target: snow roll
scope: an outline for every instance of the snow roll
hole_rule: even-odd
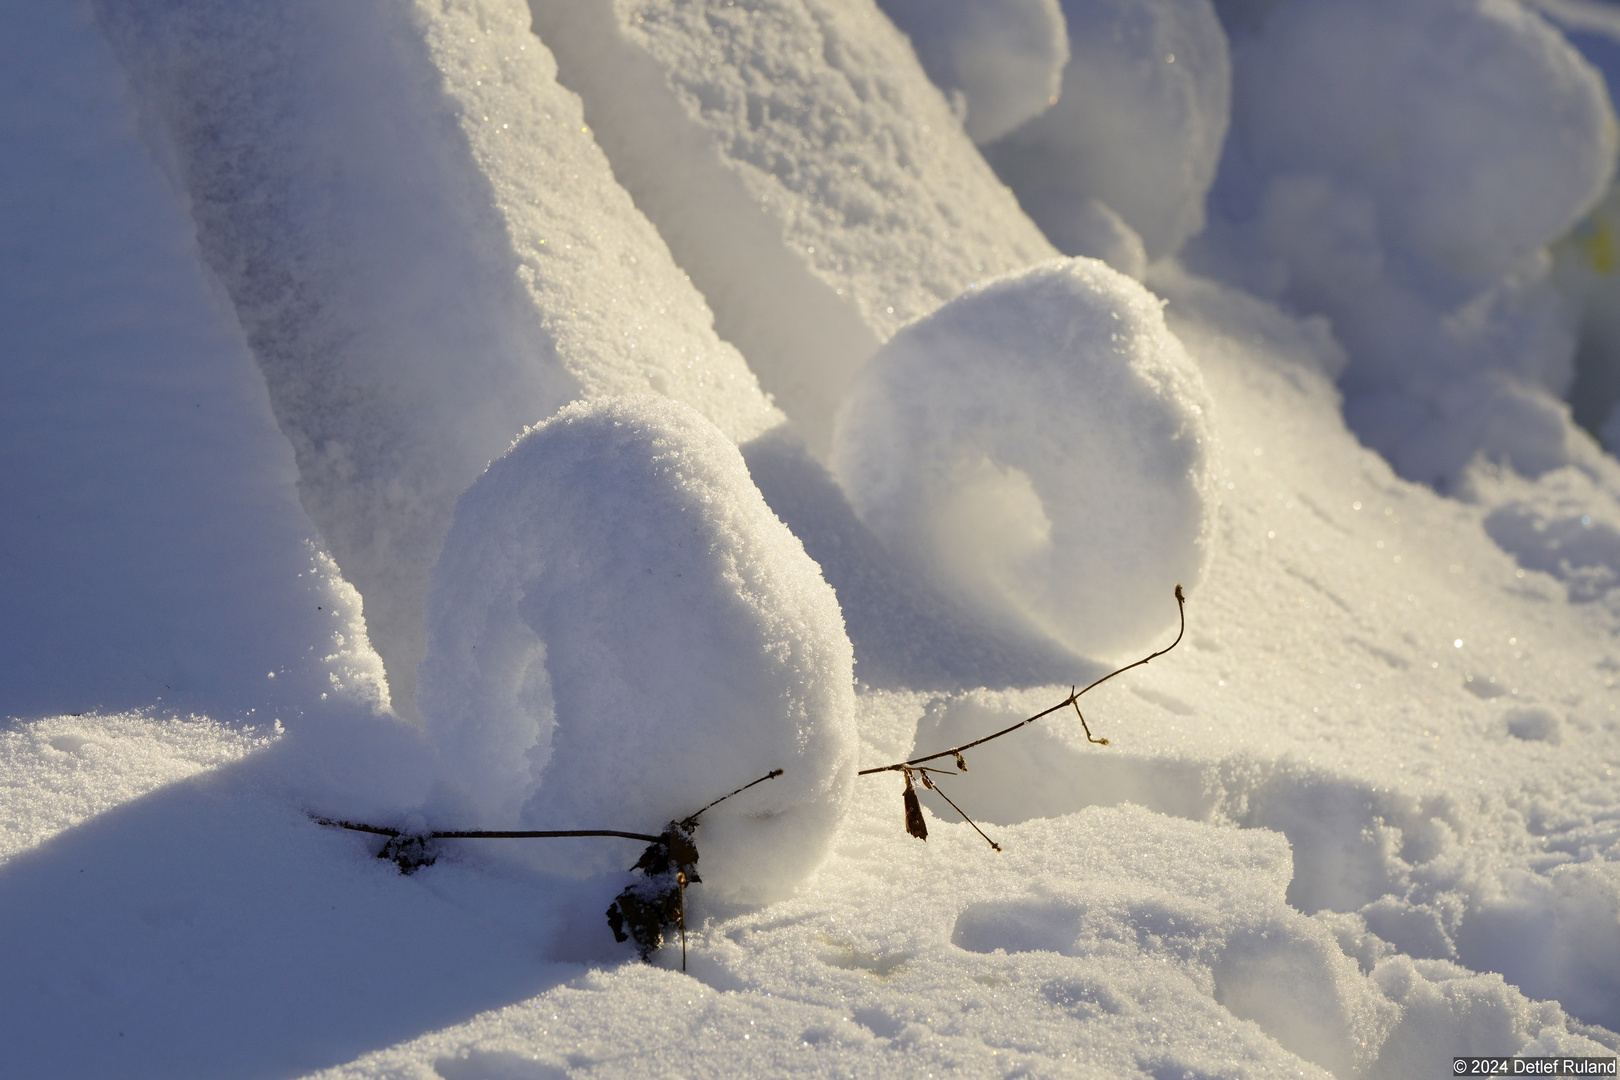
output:
[[[853,656],[836,599],[800,543],[767,508],[733,443],[693,409],[660,398],[635,396],[572,405],[524,436],[462,498],[432,582],[428,610],[428,652],[421,671],[423,716],[452,778],[492,825],[548,829],[605,828],[652,832],[776,767],[786,775],[706,813],[698,839],[709,894],[749,902],[778,898],[820,863],[850,792],[855,754]],[[604,848],[586,870],[617,867],[624,853]]]
[[[1172,586],[1197,584],[1209,549],[1211,439],[1202,379],[1181,345],[1165,326],[1160,302],[1136,282],[1093,259],[1051,262],[968,293],[901,332],[866,366],[837,417],[833,467],[859,515],[892,550],[910,559],[940,587],[974,604],[988,619],[1044,634],[1083,655],[1136,648],[1175,622]]]

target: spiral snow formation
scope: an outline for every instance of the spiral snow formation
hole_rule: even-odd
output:
[[[860,516],[896,554],[912,560],[937,585],[1007,625],[1043,633],[1083,655],[1107,655],[1139,647],[1176,620],[1173,585],[1195,586],[1206,562],[1211,533],[1211,438],[1202,377],[1164,322],[1160,301],[1136,282],[1094,259],[1049,262],[973,290],[899,332],[864,368],[837,416],[832,468]]]
[[[855,759],[853,656],[835,596],[799,542],[767,507],[735,446],[695,409],[663,398],[634,396],[576,403],[527,433],[463,495],[432,581],[428,610],[429,647],[421,672],[422,712],[452,780],[490,823],[531,828],[608,828],[652,833],[773,768],[786,774],[704,814],[700,831],[701,873],[710,896],[759,903],[781,896],[819,864],[850,793]],[[593,869],[627,865],[624,850],[603,850]]]

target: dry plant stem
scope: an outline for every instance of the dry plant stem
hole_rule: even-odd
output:
[[[954,757],[965,772],[965,762],[961,757],[962,752],[1006,735],[1062,709],[1073,707],[1080,719],[1088,741],[1100,745],[1107,745],[1108,739],[1093,737],[1078,706],[1078,698],[1105,682],[1125,672],[1144,665],[1175,648],[1183,638],[1185,630],[1185,598],[1181,584],[1176,584],[1174,594],[1178,607],[1180,625],[1175,640],[1165,647],[1141,659],[1104,675],[1082,689],[1076,690],[1071,687],[1071,694],[1058,704],[1006,728],[965,744],[907,761],[861,770],[857,775],[868,775],[891,771],[902,771],[941,758]]]
[[[645,886],[628,885],[608,908],[608,924],[618,942],[635,939],[644,961],[650,962],[650,953],[663,945],[665,931],[672,923],[679,928],[683,973],[687,964],[687,929],[685,919],[685,888],[702,880],[694,870],[699,857],[693,838],[700,816],[716,805],[767,780],[783,775],[784,770],[777,768],[702,807],[681,821],[671,821],[663,834],[655,835],[616,830],[441,830],[409,835],[400,829],[308,814],[319,825],[390,837],[377,857],[394,860],[405,875],[433,864],[437,857],[422,841],[455,838],[524,838],[615,837],[642,841],[651,845],[631,870],[642,870],[656,891],[658,881],[674,869],[674,889],[648,894]]]
[[[1000,854],[1003,850],[1000,845],[985,834],[975,821],[963,812],[957,804],[946,795],[936,782],[929,778],[928,773],[937,771],[924,768],[914,769],[919,775],[924,785],[938,794],[991,846],[993,850]]]
[[[646,834],[615,830],[447,830],[421,834],[424,839],[473,838],[551,838],[574,837],[618,837],[652,843],[658,842],[662,837]],[[399,829],[310,815],[315,822],[322,825],[395,838],[404,834]],[[695,824],[697,818],[709,809],[751,787],[784,774],[782,769],[775,770],[719,798],[685,818],[683,824]]]
[[[544,831],[458,830],[454,831],[434,831],[421,835],[426,839],[463,838],[546,838],[569,837],[617,837],[656,843],[661,837],[645,834],[613,830],[558,830]],[[317,824],[355,831],[398,838],[402,835],[401,830],[310,815]]]
[[[779,768],[771,771],[765,775],[713,801],[684,819],[683,823],[695,823],[698,818],[709,809],[730,798],[758,784],[782,775],[784,771]]]
[[[684,916],[684,891],[688,880],[684,871],[678,871],[676,876],[679,894],[678,922],[681,940],[681,969],[683,973],[687,970],[687,945],[686,928]]]

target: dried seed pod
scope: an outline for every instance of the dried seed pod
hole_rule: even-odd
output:
[[[926,841],[928,832],[919,801],[912,780],[911,774],[908,769],[905,773],[905,788],[903,796],[907,832],[914,837]]]

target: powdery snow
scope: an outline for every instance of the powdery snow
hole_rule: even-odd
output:
[[[975,154],[950,105],[875,5],[854,0],[535,6],[579,35],[555,47],[592,120],[577,124],[518,8],[183,4],[101,8],[134,87],[128,98],[85,8],[33,0],[3,10],[0,193],[17,224],[0,246],[9,386],[6,442],[7,634],[27,648],[29,704],[0,730],[0,1037],[8,1067],[30,1075],[435,1078],[797,1074],[1401,1079],[1447,1072],[1452,1054],[1616,1055],[1620,1022],[1620,472],[1555,397],[1589,293],[1549,271],[1555,200],[1574,221],[1606,186],[1605,102],[1555,33],[1507,0],[1431,6],[1340,0],[1348,52],[1432,14],[1459,33],[1401,38],[1418,51],[1474,43],[1537,62],[1451,69],[1456,79],[1523,77],[1516,104],[1574,103],[1562,173],[1536,124],[1479,125],[1450,80],[1378,86],[1414,118],[1459,111],[1454,155],[1482,178],[1546,186],[1458,204],[1522,255],[1466,281],[1419,250],[1450,218],[1383,235],[1412,205],[1352,175],[1222,177],[1206,234],[1125,278],[1094,263],[1057,264]],[[1061,402],[1033,379],[1069,371],[1106,311],[1170,372],[1162,398],[1141,394],[1141,366],[1092,364],[1086,431],[1030,449],[1020,414],[1002,433],[1024,456],[942,499],[991,492],[1028,533],[1040,480],[1131,407],[1198,428],[1197,497],[1166,481],[1117,482],[1179,458],[1173,435],[1135,426],[1106,445],[1111,519],[1152,513],[1158,499],[1209,522],[1205,540],[1152,554],[1153,534],[1092,544],[1154,610],[1118,600],[1082,628],[1170,641],[1174,558],[1204,560],[1179,646],[1081,698],[1096,746],[1070,710],[971,750],[921,798],[928,841],[908,836],[896,771],[848,776],[957,746],[1052,706],[1109,668],[1032,621],[1011,629],[928,574],[810,454],[869,354],[851,409],[918,340],[936,365],[974,339],[977,358],[903,399],[982,418],[999,401],[1040,414]],[[299,454],[287,386],[348,387],[312,412],[399,472],[356,479],[344,524],[441,522],[427,737],[331,682],[381,687],[359,637],[358,597],[307,541],[288,462],[233,317]],[[717,807],[696,832],[705,882],[687,888],[687,935],[640,964],[603,919],[643,844],[622,838],[440,841],[436,863],[402,876],[372,835],[321,827],[316,814],[417,831],[435,826],[576,824],[648,832],[780,764],[789,771]],[[801,435],[766,408],[671,260],[592,150],[598,130],[616,169],[728,327],[762,326],[801,349],[792,365],[734,335],[766,387],[791,371],[823,413],[783,400]],[[735,383],[660,383],[621,349],[637,320],[583,315],[660,297]],[[520,274],[543,234],[525,209],[595,157],[553,293]],[[1244,60],[1276,27],[1322,15],[1319,0],[1222,0],[1244,115]],[[194,638],[209,717],[176,716],[142,664]],[[1372,302],[1332,309],[1296,289],[1315,251],[1368,271]],[[1424,363],[1386,384],[1364,334],[1380,311]],[[226,661],[249,625],[306,660],[242,676]],[[537,386],[565,398],[642,394],[572,405],[505,453]],[[888,454],[901,467],[974,449],[936,431]],[[1559,243],[1600,273],[1602,212]],[[100,685],[141,711],[88,712],[83,687]],[[994,548],[1007,538],[983,512],[955,519]],[[407,549],[424,579],[439,543]],[[1088,192],[1093,223],[1123,210]],[[1074,348],[1028,348],[1057,328]],[[305,505],[317,475],[297,458]]]
[[[75,715],[49,718],[0,732],[0,804],[6,808],[4,833],[0,835],[0,858],[10,858],[46,842],[51,837],[161,787],[239,759],[270,744],[281,731],[278,724],[265,731],[254,727],[235,728],[202,718],[165,717],[148,713]]]

